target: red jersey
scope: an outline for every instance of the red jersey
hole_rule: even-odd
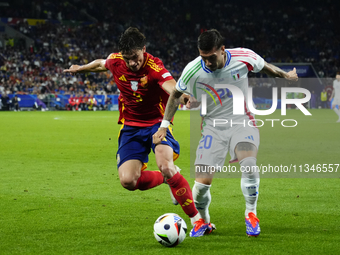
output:
[[[82,100],[83,101],[81,102],[86,104],[88,101],[89,97],[85,96],[84,96]]]
[[[78,103],[78,106],[81,102],[82,104],[82,98],[80,95],[79,97],[75,97],[75,101],[77,105]]]
[[[73,96],[71,96],[68,100],[69,104],[75,104],[76,100],[77,99]]]
[[[130,126],[148,127],[162,121],[166,104],[169,96],[162,88],[163,82],[173,79],[168,70],[164,68],[162,61],[148,53],[144,53],[145,62],[138,72],[131,71],[127,66],[120,53],[112,53],[106,60],[105,67],[110,70],[113,75],[115,81],[120,92],[119,101],[119,105],[120,115],[118,123],[123,123]]]

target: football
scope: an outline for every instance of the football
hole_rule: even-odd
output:
[[[174,247],[181,243],[185,239],[187,230],[187,226],[185,222],[179,215],[172,213],[168,213],[159,217],[156,221],[154,225],[154,235],[157,241],[161,244],[167,247]]]

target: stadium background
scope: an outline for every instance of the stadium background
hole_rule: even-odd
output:
[[[164,248],[155,241],[152,232],[153,223],[162,213],[175,212],[189,222],[180,207],[171,205],[168,187],[163,185],[146,192],[136,191],[131,193],[120,186],[116,165],[117,135],[121,126],[117,125],[118,111],[83,111],[13,112],[0,112],[0,254],[217,254],[338,254],[340,226],[338,219],[339,211],[339,171],[322,179],[315,171],[301,172],[299,178],[293,173],[286,178],[262,178],[258,208],[262,232],[260,238],[246,239],[243,214],[244,210],[243,196],[240,190],[239,178],[216,178],[212,187],[213,199],[210,210],[213,222],[217,227],[216,232],[199,240],[187,237],[181,245],[173,249]],[[270,62],[290,64],[305,63],[313,65],[312,75],[316,74],[321,80],[316,79],[317,90],[331,84],[339,67],[339,3],[335,1],[290,1],[278,2],[256,1],[230,1],[226,3],[209,1],[96,1],[0,1],[0,61],[1,71],[0,88],[9,94],[34,98],[41,93],[53,98],[57,95],[69,96],[76,91],[104,91],[109,96],[116,96],[114,83],[108,75],[87,74],[74,77],[61,74],[62,70],[73,64],[82,64],[97,58],[104,58],[117,49],[118,36],[129,26],[138,26],[148,39],[147,51],[162,59],[174,76],[178,78],[184,65],[197,55],[196,40],[201,30],[215,27],[225,35],[227,47],[249,47]],[[299,125],[293,129],[267,125],[261,128],[261,144],[257,165],[296,165],[339,164],[339,128],[335,113],[328,109],[309,109],[313,116],[305,116],[299,111],[288,111],[287,118],[297,119]],[[182,174],[193,185],[189,170],[190,146],[190,111],[176,112],[174,133],[181,146],[181,155],[175,163],[183,169]],[[271,86],[260,84],[255,90],[270,97]],[[154,157],[151,153],[148,169],[157,169]],[[282,119],[281,112],[277,111],[269,118]]]
[[[70,96],[96,96],[98,104],[108,109],[117,110],[111,105],[117,103],[117,88],[109,73],[93,74],[79,74],[75,76],[62,74],[62,70],[73,64],[84,64],[98,58],[106,58],[110,53],[118,51],[117,42],[120,34],[129,26],[137,26],[147,37],[147,51],[163,60],[167,68],[177,80],[186,63],[197,56],[196,41],[198,35],[206,29],[215,28],[225,35],[227,48],[246,47],[254,50],[268,62],[277,64],[283,68],[285,64],[294,64],[287,67],[297,66],[299,77],[312,77],[325,78],[312,85],[298,85],[307,88],[314,94],[315,102],[312,108],[321,106],[320,93],[325,86],[331,94],[331,82],[340,67],[339,58],[340,29],[338,20],[339,14],[339,3],[329,0],[326,5],[323,1],[287,1],[283,4],[278,2],[246,1],[241,5],[236,1],[221,2],[205,1],[164,1],[160,3],[154,0],[142,2],[133,0],[127,1],[102,1],[100,5],[93,1],[33,1],[15,0],[10,2],[2,1],[0,7],[0,40],[1,94],[7,93],[10,97],[1,101],[5,103],[17,93],[22,100],[19,105],[24,109],[31,109],[38,97],[51,109],[64,109]],[[254,97],[271,99],[271,88],[276,81],[257,83],[254,89]],[[258,74],[251,77],[260,78],[266,75]]]

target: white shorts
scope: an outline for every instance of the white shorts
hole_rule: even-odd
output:
[[[339,105],[340,107],[340,98],[336,97],[333,99],[332,106]]]
[[[202,137],[197,148],[196,155],[195,165],[219,166],[223,167],[228,151],[231,156],[231,162],[236,161],[237,159],[235,152],[236,145],[241,142],[248,142],[254,144],[258,150],[260,142],[259,130],[255,127],[251,127],[237,126],[227,129],[219,130],[213,127],[207,125],[203,128]]]

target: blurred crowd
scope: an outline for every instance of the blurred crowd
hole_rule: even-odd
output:
[[[50,93],[71,94],[84,93],[89,95],[118,93],[117,87],[110,73],[69,75],[61,72],[73,64],[85,64],[97,58],[105,58],[112,52],[118,52],[117,44],[119,36],[128,26],[136,26],[147,36],[147,52],[162,59],[166,67],[173,75],[177,79],[185,65],[197,56],[196,41],[199,34],[206,29],[216,28],[225,36],[227,48],[244,47],[253,49],[268,62],[305,63],[312,63],[319,77],[333,77],[340,68],[339,56],[340,52],[339,5],[337,1],[326,0],[321,2],[315,0],[305,1],[289,0],[283,5],[279,2],[245,1],[241,9],[239,2],[232,0],[227,2],[198,0],[192,1],[167,0],[160,2],[155,0],[145,1],[130,0],[126,1],[116,1],[102,0],[99,5],[93,0],[83,1],[77,0],[61,1],[37,0],[33,1],[13,0],[8,7],[1,7],[1,17],[47,19],[46,23],[39,23],[35,26],[31,26],[25,21],[17,22],[13,27],[34,40],[34,44],[28,46],[21,42],[13,43],[10,38],[5,38],[6,44],[0,46],[0,92],[13,93]],[[66,25],[62,20],[91,21],[91,25]],[[55,19],[61,22],[48,22]]]

